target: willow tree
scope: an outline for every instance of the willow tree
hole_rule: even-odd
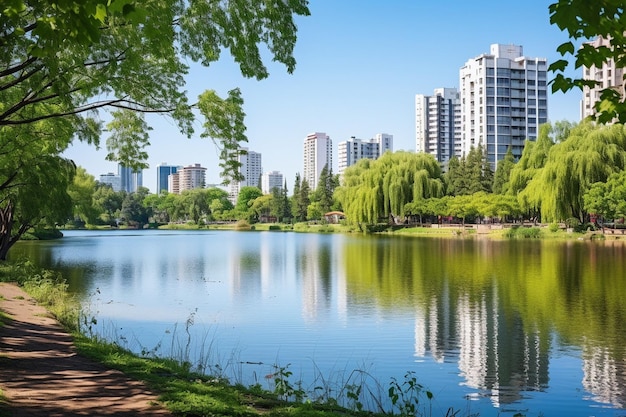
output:
[[[336,189],[336,197],[341,203],[348,221],[352,223],[361,223],[372,224],[376,223],[382,218],[395,220],[404,217],[406,204],[416,200],[442,196],[444,192],[444,186],[438,162],[431,155],[422,153],[418,154],[400,151],[394,153],[388,152],[376,160],[363,159],[353,166],[349,167],[344,171],[341,186]]]
[[[511,170],[509,177],[508,193],[518,198],[520,209],[532,217],[534,213],[539,213],[540,205],[536,190],[531,190],[528,186],[532,179],[535,178],[544,166],[547,160],[549,151],[554,144],[552,137],[552,127],[548,122],[540,127],[539,134],[536,141],[527,140],[521,157]]]
[[[626,155],[626,129],[623,125],[603,126],[596,126],[590,123],[583,123],[571,131],[568,139],[553,146],[550,150],[545,166],[528,184],[526,191],[535,195],[540,204],[542,220],[550,222],[564,220],[568,218],[575,218],[582,222],[585,221],[586,213],[584,202],[584,195],[595,182],[605,182],[611,174],[622,171],[625,167]]]

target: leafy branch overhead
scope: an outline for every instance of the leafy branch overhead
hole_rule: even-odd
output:
[[[174,119],[182,133],[188,136],[193,134],[194,104],[187,96],[184,86],[190,60],[206,66],[219,59],[223,50],[227,50],[238,64],[243,76],[263,79],[269,74],[260,52],[261,48],[268,50],[273,60],[284,64],[288,72],[293,72],[295,65],[293,54],[297,30],[293,16],[309,14],[306,0],[272,0],[253,2],[242,0],[215,1],[209,0],[148,0],[139,2],[131,0],[72,0],[61,2],[49,0],[8,0],[0,8],[0,49],[3,59],[0,69],[0,138],[7,141],[15,137],[20,126],[47,121],[46,130],[55,129],[57,124],[64,125],[70,135],[63,135],[56,147],[62,150],[76,137],[98,146],[102,126],[97,112],[100,108],[114,110],[110,116],[128,118],[128,111],[140,114],[134,118],[137,126],[145,113],[162,113]],[[126,135],[123,130],[108,146],[110,156],[122,162],[141,165],[145,163],[146,155],[141,149],[147,144],[147,140],[136,141],[138,135]],[[232,142],[245,140],[241,127],[223,133],[234,133],[235,137],[214,137],[230,146]],[[223,105],[225,112],[233,113],[229,106],[242,106],[243,102],[230,96],[222,102],[215,101],[213,105]],[[234,122],[243,124],[243,119],[237,118]]]
[[[552,63],[548,69],[554,73],[552,84],[552,92],[567,92],[574,88],[595,87],[598,81],[567,77],[565,73],[570,64],[569,59],[574,58],[574,68],[580,70],[584,68],[601,67],[605,63],[611,61],[615,63],[616,68],[626,68],[626,17],[624,13],[624,2],[620,0],[599,0],[591,2],[587,0],[560,0],[549,6],[550,22],[566,33],[571,40],[557,47],[557,51],[563,58]],[[624,86],[623,82],[619,85],[604,88],[600,96],[600,100],[595,104],[596,120],[602,123],[607,123],[616,120],[622,123],[626,122],[626,101],[624,93]],[[574,41],[588,41],[600,36],[609,42],[609,46],[601,46],[597,48],[585,43],[579,48],[575,47]]]

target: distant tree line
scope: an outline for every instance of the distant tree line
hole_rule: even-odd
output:
[[[324,219],[324,214],[332,210],[344,211],[347,224],[370,225],[380,223],[397,224],[453,221],[458,222],[495,222],[516,221],[585,223],[592,219],[602,222],[626,216],[626,175],[623,170],[626,159],[626,131],[623,125],[598,126],[590,122],[580,123],[558,122],[543,125],[536,141],[527,141],[520,159],[516,162],[510,149],[494,171],[482,146],[471,149],[467,156],[449,160],[445,174],[439,163],[429,154],[405,152],[386,153],[376,160],[364,159],[345,170],[341,181],[327,166],[321,171],[317,189],[311,190],[307,180],[296,174],[293,192],[289,196],[287,184],[264,195],[258,187],[242,187],[235,205],[229,201],[227,192],[219,188],[198,189],[185,191],[179,195],[164,192],[156,196],[143,187],[135,193],[116,192],[106,185],[101,184],[79,167],[68,189],[73,209],[72,221],[77,225],[123,225],[138,227],[151,223],[187,222],[200,225],[215,221],[281,222],[289,223]]]

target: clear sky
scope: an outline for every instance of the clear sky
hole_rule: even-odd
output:
[[[549,23],[548,5],[554,0],[530,0],[523,2],[484,0],[477,2],[462,0],[437,1],[413,0],[312,0],[309,6],[312,15],[297,19],[298,37],[295,53],[297,64],[295,72],[289,76],[283,66],[268,61],[270,77],[260,81],[244,79],[226,51],[220,61],[208,68],[193,66],[188,78],[188,91],[192,102],[202,90],[213,89],[224,95],[231,89],[240,87],[245,103],[248,149],[262,153],[263,171],[282,171],[291,193],[296,172],[303,172],[303,139],[311,132],[325,132],[333,139],[335,173],[338,143],[352,137],[370,139],[380,132],[394,135],[394,150],[415,150],[414,99],[416,94],[432,94],[435,88],[459,86],[459,70],[467,60],[489,51],[493,43],[522,45],[525,56],[547,58],[549,64],[560,58],[555,48],[568,39],[565,33]],[[156,167],[163,162],[173,165],[187,165],[198,163],[207,168],[207,183],[219,183],[218,151],[211,140],[200,139],[201,121],[197,123],[196,135],[190,140],[178,132],[174,123],[160,116],[151,116],[148,120],[154,129],[150,132],[149,169],[143,171],[143,185],[156,192]],[[104,160],[107,152],[76,142],[65,154],[98,179],[100,174],[117,171],[117,164]],[[567,93],[549,94],[549,121],[579,121],[580,90]]]

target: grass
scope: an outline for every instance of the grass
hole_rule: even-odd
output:
[[[75,343],[79,352],[112,368],[120,370],[130,377],[144,381],[151,389],[160,394],[160,399],[171,412],[178,415],[266,416],[301,416],[311,417],[356,415],[360,414],[340,407],[321,404],[288,402],[277,399],[275,393],[255,387],[245,387],[241,385],[232,385],[226,380],[190,372],[186,365],[171,359],[147,358],[138,357],[114,344],[76,334]]]

